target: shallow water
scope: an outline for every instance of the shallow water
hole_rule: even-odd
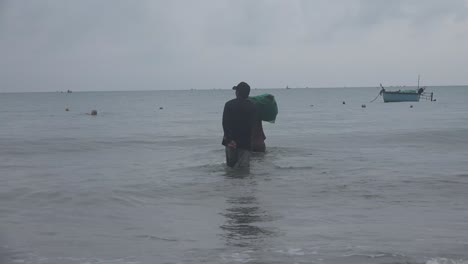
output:
[[[437,102],[397,103],[368,102],[378,93],[378,88],[252,90],[253,95],[269,92],[276,96],[280,110],[276,124],[264,123],[268,153],[254,155],[250,171],[232,171],[224,166],[224,151],[221,145],[221,116],[224,103],[234,96],[231,90],[192,91],[35,93],[0,94],[0,263],[305,263],[468,263],[468,105],[468,87],[432,87]],[[85,115],[94,109],[98,110],[98,116]]]

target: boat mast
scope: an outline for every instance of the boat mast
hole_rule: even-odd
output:
[[[419,90],[420,77],[419,73],[418,76],[418,88]]]

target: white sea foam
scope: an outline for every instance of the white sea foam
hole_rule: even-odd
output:
[[[426,264],[468,264],[468,260],[461,260],[463,259],[458,260],[446,258],[434,258],[427,261],[426,260]]]

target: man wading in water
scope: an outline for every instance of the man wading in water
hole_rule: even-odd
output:
[[[249,167],[252,143],[252,133],[256,119],[257,121],[256,113],[257,114],[255,105],[247,99],[250,93],[250,87],[246,82],[241,82],[232,89],[236,91],[236,98],[229,101],[225,104],[222,123],[224,132],[224,135],[222,143],[226,148],[226,162],[228,166],[234,168],[245,167]]]

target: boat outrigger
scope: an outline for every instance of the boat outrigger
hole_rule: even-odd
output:
[[[420,79],[418,75],[418,84],[417,89],[408,90],[388,91],[380,84],[381,90],[379,94],[380,95],[382,95],[384,103],[385,102],[419,102],[420,99],[429,100],[429,101],[433,101],[433,92],[425,92],[426,87],[420,87],[419,85],[419,81]]]

